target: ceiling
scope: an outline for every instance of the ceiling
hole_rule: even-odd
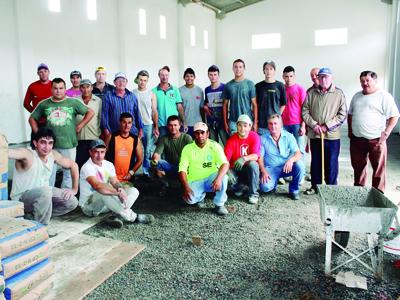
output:
[[[178,0],[178,3],[180,3],[185,6],[189,3],[195,3],[203,6],[213,10],[216,14],[216,17],[220,19],[224,18],[226,14],[249,5],[254,4],[258,2],[265,1],[263,0]]]

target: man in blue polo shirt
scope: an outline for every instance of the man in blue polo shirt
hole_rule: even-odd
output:
[[[261,182],[260,187],[261,191],[266,192],[275,191],[279,178],[284,177],[292,176],[292,180],[289,184],[289,197],[294,200],[299,200],[299,186],[305,172],[304,162],[301,160],[302,154],[298,147],[296,140],[292,134],[282,129],[282,120],[280,114],[273,114],[268,119],[268,127],[269,131],[264,133],[261,137],[261,147],[259,163],[261,176]]]
[[[187,131],[187,125],[184,118],[184,108],[183,108],[181,96],[178,89],[169,83],[169,76],[170,70],[168,66],[163,66],[159,71],[158,75],[160,79],[159,85],[152,90],[157,98],[158,122],[159,128],[159,132],[160,136],[164,136],[168,134],[167,125],[167,120],[169,116],[174,115],[179,115],[184,126],[185,132]]]

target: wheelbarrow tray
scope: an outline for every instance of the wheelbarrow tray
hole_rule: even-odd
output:
[[[364,233],[378,233],[385,237],[389,233],[389,229],[392,223],[398,208],[396,205],[376,189],[372,188],[352,186],[318,185],[320,210],[320,215],[322,223],[330,222],[334,231],[344,231]]]

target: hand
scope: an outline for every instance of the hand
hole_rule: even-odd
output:
[[[265,169],[261,171],[261,183],[264,184],[268,182],[270,179],[271,181],[271,178],[267,171]]]
[[[68,201],[72,199],[76,194],[77,193],[70,189],[63,189],[62,195],[63,199]]]
[[[117,191],[118,191],[118,196],[121,202],[124,206],[126,208],[127,208],[126,205],[127,199],[127,195],[124,189],[120,187]]]
[[[299,136],[304,136],[306,132],[306,130],[305,125],[301,125],[300,129],[299,127],[299,133],[298,131]]]
[[[219,176],[213,181],[212,186],[213,192],[215,192],[221,190],[222,183],[222,179],[219,178]]]
[[[185,202],[190,203],[191,198],[194,194],[192,190],[189,186],[188,184],[185,188],[184,186],[183,194],[183,198]]]
[[[289,173],[291,172],[293,167],[293,163],[294,163],[292,159],[289,159],[285,164],[283,168],[283,172],[285,173]]]
[[[140,129],[138,133],[138,138],[141,139],[142,139],[143,135],[143,129]]]
[[[245,158],[243,157],[238,158],[234,163],[234,166],[235,170],[240,171],[243,167],[246,162]]]
[[[313,129],[313,130],[316,135],[320,135],[322,131],[321,126],[317,124]]]
[[[328,130],[327,126],[325,125],[321,125],[320,127],[323,133],[326,133]]]
[[[210,116],[212,116],[212,110],[207,104],[203,106],[203,108],[205,115]]]
[[[77,126],[76,124],[76,133],[78,133],[82,130],[83,126],[82,127],[79,123]]]
[[[123,178],[123,180],[128,181],[130,181],[132,177],[133,176],[129,173],[127,173]]]
[[[258,130],[258,124],[254,123],[253,125],[253,129],[257,134]]]
[[[385,142],[387,140],[388,136],[387,132],[386,131],[382,131],[381,134],[379,141],[380,144]]]
[[[230,132],[228,123],[225,123],[224,121],[224,127],[225,131],[229,134],[227,135],[230,135]]]
[[[153,136],[154,134],[155,138],[158,138],[160,134],[159,131],[159,129],[158,128],[154,128],[153,131]]]

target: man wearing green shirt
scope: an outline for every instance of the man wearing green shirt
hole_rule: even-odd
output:
[[[207,192],[215,192],[214,202],[217,215],[227,215],[228,212],[224,205],[227,200],[227,196],[226,192],[228,181],[228,177],[226,174],[229,169],[229,164],[226,158],[222,147],[216,142],[208,139],[209,133],[207,125],[203,122],[199,122],[194,125],[194,142],[187,145],[183,148],[179,165],[179,177],[184,189],[183,194],[183,199],[189,204],[195,204],[199,207],[204,207],[204,199]]]

